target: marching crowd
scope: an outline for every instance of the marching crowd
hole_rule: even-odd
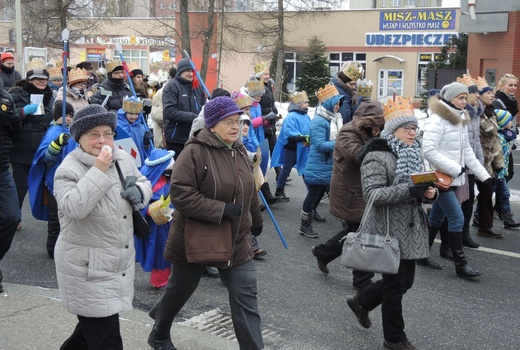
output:
[[[365,215],[364,229],[384,236],[387,229],[399,243],[400,262],[397,274],[385,274],[376,282],[374,272],[353,270],[353,286],[358,292],[346,301],[362,327],[371,328],[369,313],[381,304],[385,349],[416,349],[405,335],[401,298],[413,285],[416,265],[437,269],[443,268],[428,255],[438,232],[441,238],[440,256],[454,261],[457,276],[474,281],[482,274],[468,264],[463,247],[478,248],[469,231],[470,223],[478,227],[478,237],[501,238],[504,234],[492,228],[494,214],[502,220],[506,229],[519,227],[510,208],[508,182],[513,175],[512,143],[516,138],[517,102],[514,97],[519,79],[509,73],[502,76],[495,92],[484,79],[466,74],[439,90],[431,91],[424,128],[420,131],[412,99],[398,97],[383,103],[371,100],[372,84],[363,79],[364,70],[359,62],[346,62],[327,84],[314,93],[320,102],[311,118],[307,91],[293,93],[281,129],[277,130],[278,113],[267,62],[257,63],[244,87],[232,91],[216,88],[209,97],[189,58],[180,60],[163,86],[135,64],[114,60],[105,63],[105,79],[95,74],[89,61],[68,69],[66,82],[59,67],[46,67],[31,61],[24,80],[14,68],[14,55],[1,53],[0,202],[0,260],[5,256],[17,231],[23,231],[21,209],[28,192],[33,217],[48,222],[47,254],[54,260],[62,305],[79,319],[75,329],[59,349],[124,349],[119,329],[119,313],[132,307],[135,261],[150,274],[150,284],[164,292],[148,315],[155,321],[147,343],[154,349],[175,350],[170,333],[174,319],[195,291],[202,276],[219,277],[226,286],[234,329],[241,349],[264,349],[257,299],[256,259],[265,259],[267,251],[261,247],[264,209],[290,200],[285,188],[294,167],[308,190],[300,212],[300,235],[314,239],[321,237],[312,223],[327,220],[315,210],[323,197],[329,196],[329,212],[341,221],[342,229],[311,249],[321,273],[329,275],[328,264],[342,254],[344,236],[358,230]],[[433,182],[413,183],[410,175],[435,170],[451,179],[450,186],[443,190]],[[152,233],[142,238],[133,234],[136,214],[145,217]],[[277,172],[274,193],[265,177],[269,166]],[[478,205],[474,208],[475,184],[478,188]],[[154,122],[150,131],[145,116]],[[223,235],[216,243],[210,236]]]

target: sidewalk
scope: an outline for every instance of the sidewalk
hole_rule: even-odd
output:
[[[0,295],[0,350],[49,350],[58,349],[63,342],[72,332],[77,322],[76,316],[69,313],[60,305],[58,289],[49,289],[31,286],[3,283],[6,293]],[[201,350],[219,350],[238,349],[238,342],[220,338],[207,332],[203,332],[174,322],[172,335],[175,346],[180,350],[196,349]],[[139,310],[132,310],[120,314],[121,331],[125,350],[141,350],[150,349],[146,341],[152,326],[151,320],[147,313]]]

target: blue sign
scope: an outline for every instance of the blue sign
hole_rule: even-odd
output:
[[[432,33],[414,33],[410,34],[398,33],[387,33],[383,34],[377,33],[366,33],[365,46],[380,46],[403,47],[443,47],[453,36],[458,37],[458,32],[434,32]]]
[[[456,10],[414,10],[408,11],[380,11],[380,30],[451,30],[455,29]]]

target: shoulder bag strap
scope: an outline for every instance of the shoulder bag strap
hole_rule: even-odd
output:
[[[120,167],[117,161],[115,163],[116,168],[118,173],[123,186],[123,190],[126,186],[126,181],[123,175]]]
[[[372,209],[373,204],[375,200],[375,197],[379,190],[379,188],[374,190],[367,203],[360,223],[359,228],[357,232],[357,236],[359,236],[361,231],[361,229],[365,223],[365,221],[367,218],[368,214]]]

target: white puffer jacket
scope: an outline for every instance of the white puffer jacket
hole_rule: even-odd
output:
[[[55,262],[60,294],[64,307],[71,313],[87,317],[106,317],[132,308],[135,254],[132,218],[132,208],[129,202],[121,197],[122,185],[114,162],[105,174],[93,165],[96,158],[77,148],[66,157],[55,173],[54,192],[58,205],[61,230],[55,249]],[[138,177],[137,185],[142,193],[144,203],[148,202],[152,194],[150,182],[139,173],[131,156],[115,147],[113,153],[113,160],[118,162],[124,176],[133,175]]]
[[[425,123],[423,141],[423,153],[425,159],[433,168],[449,175],[454,179],[451,186],[460,186],[464,184],[465,180],[465,176],[459,176],[463,167],[466,167],[473,172],[478,180],[484,181],[490,177],[485,169],[476,157],[469,143],[468,136],[467,125],[470,121],[469,115],[465,112],[452,107],[440,100],[436,99],[430,99],[429,104],[428,117]]]

